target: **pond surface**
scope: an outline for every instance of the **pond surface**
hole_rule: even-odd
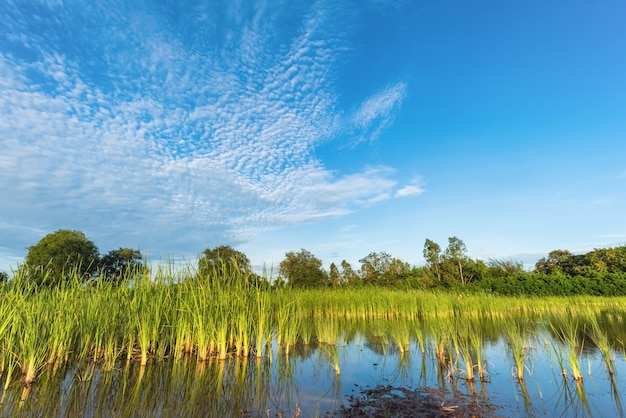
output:
[[[504,336],[485,331],[477,347],[470,349],[474,379],[469,381],[463,346],[445,339],[445,359],[437,355],[437,336],[415,331],[421,325],[413,322],[402,325],[412,327],[404,342],[392,331],[394,324],[383,321],[355,323],[346,321],[333,323],[333,344],[320,343],[320,323],[307,344],[301,342],[290,348],[289,355],[274,342],[258,359],[198,362],[194,356],[182,361],[152,359],[143,369],[135,363],[120,363],[113,371],[104,371],[92,363],[42,371],[32,388],[24,388],[18,380],[9,386],[0,409],[1,416],[120,417],[145,417],[236,416],[255,417],[376,416],[383,407],[387,416],[414,416],[426,407],[432,416],[583,417],[624,417],[622,402],[626,394],[626,363],[623,349],[612,347],[609,373],[605,356],[589,342],[572,349],[547,329],[537,328],[523,346],[523,380],[519,381],[512,345]],[[574,380],[573,366],[580,367],[582,379]],[[478,364],[483,364],[484,379],[478,377]]]

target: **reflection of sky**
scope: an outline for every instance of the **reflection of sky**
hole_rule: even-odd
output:
[[[612,394],[609,377],[604,367],[602,357],[596,352],[585,354],[580,363],[584,378],[582,386],[583,392],[578,392],[576,383],[570,378],[564,382],[554,347],[540,341],[532,348],[525,373],[527,394],[533,406],[525,406],[523,390],[512,374],[513,362],[503,340],[486,346],[484,356],[488,362],[489,381],[482,385],[476,382],[475,391],[483,391],[494,405],[498,405],[497,416],[553,416],[574,417],[583,416],[606,417],[619,416],[619,411]],[[442,389],[446,392],[447,405],[452,403],[452,393],[470,394],[469,383],[463,379],[460,370],[456,382],[444,379],[444,386],[438,374],[436,359],[427,350],[424,359],[416,343],[412,343],[410,352],[402,356],[390,345],[386,355],[374,352],[365,345],[352,342],[344,346],[337,345],[340,362],[340,375],[336,375],[329,355],[323,347],[295,365],[296,372],[294,384],[298,387],[299,397],[298,401],[305,417],[346,406],[348,397],[360,394],[361,390],[372,389],[379,385],[411,389],[428,387]],[[622,355],[615,359],[616,374],[615,383],[617,388],[626,388],[626,364]],[[561,347],[563,357],[567,361],[567,351]],[[626,396],[621,389],[620,397]],[[421,369],[424,361],[426,370]]]
[[[412,342],[407,353],[402,357],[391,343],[384,348],[358,336],[344,345],[343,340],[335,347],[310,345],[294,347],[288,357],[274,345],[270,356],[259,359],[198,362],[192,357],[185,360],[151,360],[143,373],[135,361],[128,368],[122,365],[111,372],[97,371],[89,383],[78,381],[78,377],[86,371],[71,367],[58,373],[44,372],[38,379],[28,400],[22,403],[22,385],[10,385],[8,395],[0,409],[0,416],[13,416],[14,408],[21,407],[21,416],[45,416],[54,408],[64,416],[102,416],[104,411],[113,416],[240,416],[243,409],[253,416],[278,416],[291,417],[300,408],[300,417],[320,416],[348,405],[349,397],[378,386],[405,389],[434,389],[434,391],[419,390],[420,394],[430,393],[434,400],[451,407],[457,403],[452,394],[471,395],[472,389],[459,370],[456,381],[445,378],[440,372],[430,344],[426,341],[426,355],[422,354],[416,342]],[[539,332],[533,341],[525,375],[525,386],[520,385],[510,372],[514,363],[503,339],[484,346],[484,357],[488,362],[489,380],[483,384],[477,381],[474,385],[479,405],[485,399],[498,408],[493,415],[508,417],[623,417],[619,404],[626,395],[626,360],[620,352],[615,357],[615,376],[612,387],[601,356],[597,352],[585,351],[580,364],[585,379],[582,385],[562,377],[557,355],[567,360],[567,348],[551,343],[545,344],[549,335]],[[340,367],[340,374],[336,374],[334,368],[336,358]]]

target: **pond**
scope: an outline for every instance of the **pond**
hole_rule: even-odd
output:
[[[577,328],[555,327],[556,320],[538,321],[519,320],[526,326],[511,333],[512,323],[489,320],[462,321],[463,331],[441,320],[436,323],[414,320],[352,320],[318,319],[303,322],[298,343],[286,350],[273,339],[261,356],[244,359],[211,360],[200,363],[194,355],[180,360],[153,358],[143,368],[136,362],[118,362],[113,370],[105,371],[92,361],[42,370],[33,386],[25,387],[17,380],[9,385],[0,408],[0,415],[34,417],[118,416],[184,417],[197,416],[291,417],[396,416],[619,417],[624,416],[622,404],[626,389],[626,363],[623,345],[623,314],[606,321],[604,327],[607,345],[601,344],[583,324],[577,323]]]

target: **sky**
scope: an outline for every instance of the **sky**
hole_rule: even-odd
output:
[[[530,266],[556,248],[579,252],[626,244],[626,1],[539,0],[513,1],[489,0],[155,1],[3,0],[0,4],[0,271],[12,271],[43,236],[59,229],[81,230],[104,254],[120,247],[138,248],[150,259],[194,263],[202,250],[226,244],[244,252],[256,268],[277,269],[286,252],[307,249],[327,266],[347,260],[358,270],[360,258],[381,250],[413,265],[423,265],[423,245],[427,237],[445,248],[449,236],[463,239],[470,257],[486,260],[512,257]]]

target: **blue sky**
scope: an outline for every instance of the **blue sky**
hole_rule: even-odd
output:
[[[531,264],[555,248],[579,252],[626,243],[626,44],[626,2],[616,0],[584,1],[417,0],[413,1],[127,1],[4,0],[0,10],[0,270],[11,270],[25,257],[26,247],[59,228],[82,230],[104,253],[122,246],[142,249],[153,261],[170,258],[193,261],[204,248],[228,244],[246,253],[255,266],[277,266],[287,251],[307,249],[328,264],[346,259],[358,269],[360,258],[380,250],[415,265],[423,264],[422,251],[426,237],[445,247],[451,235],[464,239],[470,256],[485,259],[511,257]]]

